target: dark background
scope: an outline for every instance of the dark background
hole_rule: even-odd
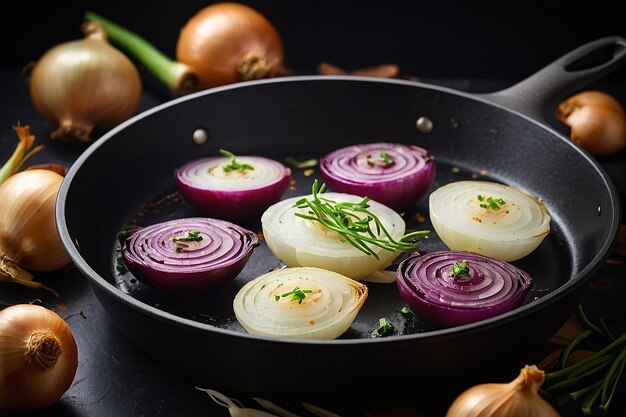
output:
[[[561,55],[588,41],[608,35],[626,36],[625,1],[554,2],[550,1],[450,1],[446,0],[414,1],[339,1],[247,0],[243,2],[263,13],[276,27],[283,38],[287,66],[300,72],[314,72],[322,60],[347,69],[353,69],[385,63],[398,63],[404,75],[425,78],[500,78],[517,80],[529,75]],[[191,16],[212,1],[133,1],[57,0],[36,4],[31,1],[3,1],[0,7],[0,37],[3,69],[21,68],[29,62],[37,59],[49,48],[57,43],[82,37],[80,26],[84,11],[92,10],[140,34],[168,55],[174,58],[177,33]],[[626,71],[621,71],[613,78],[626,79]]]
[[[264,14],[276,27],[283,38],[287,66],[301,73],[314,73],[319,63],[325,61],[347,69],[355,69],[385,63],[399,64],[403,76],[419,76],[426,81],[448,79],[444,84],[460,89],[486,85],[496,88],[521,80],[562,55],[591,40],[610,35],[626,36],[625,1],[550,2],[494,1],[360,1],[261,0],[244,2]],[[226,415],[226,410],[214,404],[205,394],[198,391],[185,379],[143,354],[116,328],[92,293],[86,279],[73,269],[62,287],[64,307],[51,302],[46,305],[57,310],[72,328],[80,349],[80,363],[74,384],[56,405],[32,416],[74,417]],[[43,163],[57,158],[69,161],[77,157],[86,147],[71,147],[47,137],[54,125],[40,117],[31,105],[20,70],[58,43],[81,38],[82,16],[86,10],[92,10],[140,34],[169,56],[174,57],[177,34],[187,20],[210,1],[180,0],[125,1],[61,0],[34,4],[32,0],[1,0],[0,10],[0,161],[4,161],[16,144],[11,125],[18,121],[30,124],[40,143],[45,143],[47,149],[28,162]],[[624,303],[623,264],[607,266],[594,282],[599,291],[589,291],[586,300],[591,307],[618,311],[614,319],[621,319]],[[1,301],[10,304],[32,300],[32,292],[4,284],[0,289]],[[155,83],[143,78],[145,88],[140,110],[145,110],[169,98],[155,93]],[[622,191],[625,183],[623,154],[619,159],[602,161]],[[614,95],[626,97],[626,67],[609,76]],[[425,415],[440,417],[447,403],[446,393],[441,399],[419,404]],[[623,399],[615,404],[611,416],[624,416],[624,403]],[[610,279],[621,284],[615,290],[605,285]],[[580,416],[576,406],[574,411],[563,416]],[[355,400],[376,403],[376,399],[360,398]],[[14,415],[0,410],[1,417]],[[469,78],[488,82],[465,82]],[[407,399],[411,408],[417,406]]]

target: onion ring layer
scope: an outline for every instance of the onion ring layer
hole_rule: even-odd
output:
[[[237,170],[227,170],[223,169],[232,161],[227,157],[208,157],[188,162],[175,171],[176,182],[181,193],[190,203],[208,215],[228,220],[239,220],[251,218],[260,215],[266,208],[280,199],[288,186],[290,179],[291,170],[278,161],[258,156],[237,157],[238,162],[253,167],[253,169]]]
[[[322,176],[329,187],[334,191],[365,196],[388,206],[397,211],[402,211],[421,198],[432,184],[436,174],[436,170],[433,156],[419,146],[391,143],[372,143],[350,146],[336,150],[323,157],[320,161],[320,168]]]
[[[345,332],[351,325],[367,297],[368,291],[365,285],[337,273],[317,268],[285,268],[267,273],[249,282],[239,291],[234,300],[233,307],[237,319],[247,332],[257,335],[287,338],[314,339],[335,339]]]
[[[528,273],[508,263],[466,251],[439,251],[405,259],[398,267],[396,282],[401,296],[414,313],[432,323],[445,327],[463,325],[503,314],[521,305],[532,284],[532,279]],[[454,275],[454,268],[465,261],[467,267],[465,276]]]
[[[269,207],[261,217],[264,238],[270,249],[288,267],[315,267],[330,270],[357,280],[366,279],[371,272],[382,270],[391,264],[401,251],[388,251],[376,246],[371,246],[380,259],[364,253],[348,243],[338,233],[328,229],[316,222],[298,217],[294,213],[306,213],[306,209],[299,209],[293,206],[302,197],[294,197],[279,202]],[[371,200],[369,210],[378,216],[385,228],[395,240],[400,240],[405,230],[405,222],[394,210]],[[338,193],[324,193],[322,197],[339,202],[360,202],[363,197]]]
[[[431,193],[429,201],[430,218],[436,232],[444,243],[452,250],[467,250],[505,261],[514,261],[527,255],[537,248],[550,231],[550,216],[544,204],[538,199],[528,194],[506,185],[487,181],[458,181],[443,186]],[[499,205],[496,200],[505,203]]]
[[[239,274],[245,265],[259,241],[255,233],[227,221],[199,217],[173,220],[140,228],[122,241],[121,250],[122,257],[129,270],[140,280],[163,291],[174,293],[185,293],[208,289],[214,286],[231,280]]]

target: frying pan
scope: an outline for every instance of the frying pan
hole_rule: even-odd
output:
[[[422,83],[361,77],[296,76],[229,85],[175,99],[136,116],[104,135],[78,158],[67,174],[59,193],[56,216],[61,239],[71,258],[88,280],[110,318],[137,346],[162,363],[181,372],[198,385],[238,393],[275,398],[330,398],[358,396],[414,396],[429,386],[453,385],[502,374],[538,348],[570,316],[585,283],[607,258],[616,241],[621,216],[619,200],[611,181],[594,159],[549,125],[548,115],[559,99],[610,72],[626,59],[626,40],[611,36],[581,46],[511,88],[491,94],[471,94]],[[243,283],[282,264],[262,243],[236,280],[207,294],[182,299],[164,295],[139,282],[118,263],[116,234],[129,223],[145,224],[200,214],[176,194],[173,171],[185,162],[226,148],[238,155],[262,155],[277,159],[320,157],[339,146],[380,141],[413,143],[428,149],[436,158],[438,174],[431,190],[451,181],[478,177],[498,181],[526,190],[544,200],[552,216],[552,231],[537,250],[515,264],[532,274],[535,284],[522,307],[498,317],[459,327],[438,329],[415,317],[406,320],[396,313],[404,306],[393,284],[369,284],[369,297],[351,328],[340,339],[328,341],[286,340],[248,335],[237,322],[232,311],[232,299]],[[294,168],[295,189],[286,192],[285,197],[307,194],[313,178]],[[376,338],[369,336],[381,317],[387,317],[397,329],[392,337]],[[419,212],[428,219],[426,196],[407,212],[407,221]],[[419,247],[424,251],[445,249],[435,233]],[[433,130],[418,128],[416,121],[424,116],[432,122]],[[194,131],[209,134],[204,145],[194,141]],[[260,232],[258,219],[240,225]],[[428,221],[408,227],[432,228]]]

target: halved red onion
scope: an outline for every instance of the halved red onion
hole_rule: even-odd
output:
[[[230,222],[208,218],[195,217],[173,220],[140,228],[122,241],[121,254],[126,266],[139,280],[163,291],[173,293],[188,293],[207,289],[231,280],[239,274],[247,262],[254,248],[259,245],[259,239],[255,233]]]
[[[279,162],[268,158],[257,156],[237,156],[237,162],[251,166],[255,169],[235,170],[227,170],[223,169],[232,161],[230,157],[207,157],[188,162],[175,171],[175,177],[179,190],[186,200],[206,214],[210,216],[232,221],[248,219],[259,215],[272,204],[278,202],[289,185],[291,170]]]
[[[323,157],[320,161],[320,170],[326,184],[334,191],[362,196],[367,196],[397,211],[401,211],[406,209],[421,198],[432,184],[435,178],[436,170],[433,156],[426,150],[418,146],[393,143],[373,143],[349,146],[334,151]]]
[[[523,302],[532,284],[532,279],[528,273],[508,263],[471,252],[463,251],[440,251],[407,258],[399,266],[397,272],[397,285],[402,298],[416,315],[434,324],[446,327],[462,325],[494,317],[519,307]],[[461,277],[453,273],[454,263],[461,264],[466,261],[467,277]]]

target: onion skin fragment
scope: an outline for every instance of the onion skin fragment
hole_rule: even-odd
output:
[[[368,289],[365,285],[340,274],[319,268],[303,267],[294,267],[275,270],[251,280],[237,294],[233,302],[233,308],[237,319],[247,332],[254,335],[292,339],[315,339],[319,340],[334,339],[342,335],[351,325],[367,298]],[[291,294],[297,289],[304,291],[299,299]]]
[[[205,291],[234,279],[242,270],[252,254],[254,248],[259,245],[258,236],[253,232],[229,222],[215,219],[197,217],[172,220],[138,229],[122,239],[121,254],[128,269],[140,280],[161,291],[173,294],[192,294]],[[198,232],[202,238],[196,242],[175,242],[174,238],[183,238],[190,233]]]
[[[436,175],[436,167],[433,156],[426,150],[418,146],[385,142],[355,145],[338,149],[324,156],[320,161],[320,171],[327,185],[336,192],[366,196],[387,206],[399,212],[405,210],[422,197],[433,183]]]
[[[497,316],[519,307],[523,302],[532,284],[532,279],[528,273],[508,263],[466,251],[438,251],[419,256],[410,257],[401,262],[398,268],[396,281],[400,295],[414,313],[429,322],[442,327],[450,327],[464,325]],[[467,262],[469,277],[465,279],[457,277],[452,273],[453,264]]]

